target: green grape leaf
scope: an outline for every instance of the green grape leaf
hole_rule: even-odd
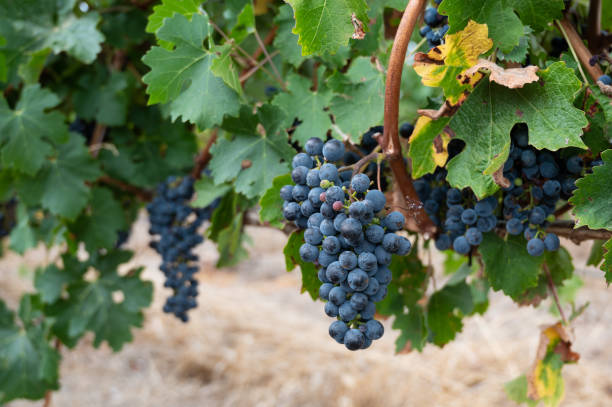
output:
[[[317,300],[321,283],[318,278],[317,273],[317,269],[313,263],[304,262],[299,255],[299,249],[304,242],[304,231],[294,231],[289,237],[286,245],[283,250],[285,260],[286,268],[288,272],[292,271],[297,266],[299,266],[302,274],[302,284],[301,293],[307,292],[313,300]]]
[[[383,315],[396,317],[392,328],[399,330],[400,334],[396,341],[396,352],[400,352],[408,346],[412,349],[422,350],[427,340],[427,330],[424,311],[418,303],[424,296],[428,280],[427,268],[423,265],[418,257],[415,249],[407,256],[393,256],[389,267],[393,278],[388,287],[388,293],[385,299],[376,304],[377,312]]]
[[[283,201],[280,195],[280,189],[285,185],[293,185],[292,179],[290,174],[286,174],[275,177],[271,186],[262,197],[259,202],[261,208],[259,214],[259,216],[262,222],[266,222],[275,227],[282,228],[283,223],[283,219],[282,211]]]
[[[509,399],[519,404],[526,403],[530,407],[536,407],[539,403],[539,401],[534,401],[528,397],[528,383],[527,378],[524,374],[506,383],[505,382],[504,387],[505,391]]]
[[[331,127],[332,123],[328,112],[324,110],[330,103],[332,95],[326,88],[322,86],[316,91],[311,91],[312,82],[308,78],[295,74],[290,74],[287,78],[287,84],[288,92],[279,93],[273,100],[273,104],[281,109],[286,113],[288,125],[285,127],[290,127],[296,117],[303,122],[296,128],[291,137],[303,146],[309,138],[314,137],[324,138],[326,133]]]
[[[229,36],[234,39],[237,44],[239,44],[251,34],[255,32],[255,17],[252,2],[248,2],[237,16],[236,23],[232,28]]]
[[[302,48],[302,55],[330,53],[335,53],[342,45],[347,45],[355,30],[352,20],[352,15],[363,23],[363,27],[367,29],[368,21],[367,11],[368,7],[366,0],[338,0],[334,1],[320,0],[285,0],[293,7],[296,24],[293,32],[299,35],[298,43]]]
[[[608,284],[612,283],[612,238],[606,242],[603,247],[605,249],[605,253],[603,259],[604,260],[601,266],[602,271],[604,271],[606,281]]]
[[[24,81],[26,85],[32,84],[36,84],[39,80],[40,75],[44,67],[51,50],[47,48],[41,50],[30,53],[27,61],[22,64],[18,67],[18,74]]]
[[[115,351],[119,351],[125,343],[132,340],[131,328],[142,326],[143,317],[141,309],[149,305],[152,299],[152,283],[143,281],[140,277],[141,270],[133,270],[121,277],[116,270],[119,265],[128,261],[131,256],[130,252],[112,251],[103,256],[95,255],[86,264],[98,271],[97,277],[91,280],[79,279],[67,286],[67,295],[62,297],[49,308],[50,314],[54,316],[57,321],[53,328],[55,334],[65,343],[72,347],[86,331],[92,331],[94,335],[94,346],[98,347],[103,341],[107,341],[110,347]]]
[[[511,50],[507,52],[504,52],[498,49],[497,56],[500,60],[505,61],[521,63],[525,63],[530,44],[529,43],[529,35],[534,31],[525,25],[524,30],[525,35],[519,39],[519,44]]]
[[[60,100],[56,95],[37,84],[25,87],[14,110],[11,110],[6,100],[0,94],[0,144],[2,165],[8,167],[33,176],[42,166],[47,156],[53,153],[53,148],[50,142],[57,143],[64,142],[68,137],[68,130],[62,115],[57,111],[46,113],[45,111],[59,104]]]
[[[22,201],[17,207],[17,214],[16,212],[17,223],[10,234],[10,243],[9,247],[14,251],[20,254],[24,254],[26,250],[35,247],[37,242],[34,231],[30,224],[30,219],[26,205]]]
[[[263,195],[272,184],[274,177],[288,172],[290,162],[295,151],[288,143],[287,135],[282,126],[284,115],[281,110],[271,105],[264,105],[255,114],[251,113],[249,108],[243,107],[239,118],[230,118],[223,122],[223,127],[232,134],[231,138],[220,138],[211,150],[213,157],[209,164],[215,183],[220,184],[234,179],[234,189],[250,198]]]
[[[224,267],[232,267],[248,257],[248,253],[244,246],[244,242],[249,240],[248,235],[244,233],[243,226],[244,212],[240,212],[232,217],[228,226],[220,231],[216,242],[218,247],[219,259],[216,266],[219,268]]]
[[[57,149],[57,155],[53,160],[49,160],[35,177],[24,176],[19,179],[19,188],[26,191],[34,197],[38,197],[43,207],[49,210],[54,214],[73,220],[86,205],[90,195],[90,189],[84,182],[93,181],[101,175],[98,163],[92,159],[84,143],[84,138],[77,134],[71,132],[69,142],[59,145]]]
[[[509,6],[515,9],[524,25],[525,24],[529,26],[536,31],[541,31],[545,29],[549,23],[554,20],[562,18],[562,12],[565,7],[563,0],[508,0]]]
[[[196,197],[191,206],[196,207],[203,208],[208,206],[213,203],[217,199],[223,197],[232,188],[230,184],[224,184],[216,185],[211,177],[207,176],[202,176],[202,178],[196,181],[194,187]]]
[[[58,300],[68,284],[74,282],[78,277],[67,268],[63,269],[58,268],[56,265],[52,264],[43,269],[37,270],[34,281],[34,285],[41,299],[45,303],[53,303]]]
[[[540,266],[543,260],[542,257],[535,257],[528,254],[526,248],[526,242],[523,237],[509,236],[505,240],[492,233],[488,233],[485,237],[479,249],[485,266],[485,273],[493,289],[497,291],[502,290],[505,294],[515,298],[521,295],[528,289],[537,285],[540,272]]]
[[[593,240],[589,256],[586,263],[588,265],[597,266],[603,261],[605,252],[603,245],[607,242],[604,240]]]
[[[493,41],[495,47],[499,48],[504,52],[508,52],[518,45],[520,37],[523,35],[523,25],[517,15],[513,12],[512,8],[504,5],[505,0],[444,0],[437,10],[442,14],[448,16],[449,28],[448,34],[453,34],[463,29],[468,23],[471,20],[481,24],[487,24],[489,31],[489,36]]]
[[[0,34],[4,35],[7,40],[9,53],[14,56],[17,65],[27,59],[30,53],[50,47],[55,54],[65,52],[86,64],[92,63],[100,51],[104,37],[97,27],[101,17],[95,12],[90,12],[78,17],[72,12],[76,0],[70,0],[62,2],[51,0],[24,0],[17,2],[5,1],[0,3]]]
[[[2,36],[0,34],[0,82],[6,82],[8,77],[8,67],[6,59],[6,56],[2,50],[3,47],[6,46],[6,39]]]
[[[608,189],[612,182],[612,150],[606,150],[601,155],[604,165],[593,167],[593,172],[584,176],[576,181],[577,187],[569,201],[573,206],[572,211],[577,220],[576,227],[587,226],[592,229],[605,229],[612,230],[612,197]]]
[[[384,89],[385,83],[384,74],[376,69],[368,57],[358,57],[351,63],[351,67],[342,78],[344,82],[341,94],[336,94],[331,101],[330,110],[335,117],[336,125],[335,130],[350,137],[353,142],[360,143],[361,135],[371,127],[378,125],[382,122],[384,110]]]
[[[16,323],[14,313],[7,309],[4,303],[0,299],[0,360],[0,403],[4,403],[17,398],[25,398],[34,400],[42,398],[48,390],[55,390],[59,388],[58,380],[60,355],[48,342],[49,321],[43,319],[39,324],[33,324],[28,320],[21,320],[19,324]],[[23,316],[31,311],[26,309],[32,306],[26,295],[21,302],[19,315]],[[38,309],[37,314],[41,314]]]
[[[450,119],[448,117],[444,117],[434,120],[425,116],[420,116],[417,121],[412,135],[409,140],[410,145],[409,156],[411,160],[412,170],[411,174],[414,179],[419,178],[426,174],[433,173],[437,167],[443,167],[446,163],[448,156],[447,146],[450,141],[450,135],[444,131]]]
[[[239,72],[231,56],[232,48],[231,44],[225,44],[221,46],[216,46],[213,50],[218,57],[212,61],[211,70],[216,76],[222,79],[228,86],[239,94],[242,94],[242,87],[239,78]]]
[[[450,121],[450,127],[454,132],[456,137],[466,142],[465,150],[448,163],[448,180],[451,185],[458,188],[470,187],[479,198],[492,194],[499,188],[494,182],[492,174],[500,168],[507,159],[510,147],[510,131],[516,123],[526,123],[529,128],[529,143],[539,149],[545,148],[553,151],[569,146],[587,148],[581,139],[582,128],[586,127],[588,122],[583,112],[572,105],[573,99],[580,88],[580,83],[571,69],[561,62],[557,62],[538,72],[542,82],[528,84],[518,89],[511,89],[486,81],[481,82]]]
[[[461,331],[463,326],[462,319],[462,314],[466,315],[472,312],[474,306],[473,302],[471,289],[463,279],[461,281],[450,285],[448,284],[440,290],[433,293],[429,299],[427,306],[427,325],[429,332],[429,340],[436,345],[441,347],[454,339],[457,333]],[[461,311],[461,314],[457,314],[457,310]]]
[[[82,119],[93,120],[99,123],[111,126],[121,126],[125,124],[126,120],[130,95],[128,91],[129,75],[123,72],[114,71],[110,74],[102,69],[97,69],[95,74],[87,74],[82,76],[78,81],[79,88],[74,95],[74,104],[78,117]]]
[[[121,203],[115,200],[112,191],[106,188],[94,188],[91,192],[91,198],[88,210],[79,216],[74,224],[69,227],[71,231],[80,241],[84,242],[86,249],[91,253],[99,249],[109,249],[115,246],[118,236],[118,231],[127,228]]]
[[[198,12],[198,8],[202,2],[199,0],[162,0],[161,4],[157,5],[153,7],[153,13],[149,16],[147,25],[145,29],[146,32],[155,34],[162,26],[165,19],[173,17],[177,13],[189,18],[194,14]]]
[[[205,49],[203,43],[210,33],[209,19],[206,15],[194,14],[190,22],[183,14],[175,14],[174,17],[166,19],[157,33],[158,38],[176,45],[172,50],[153,46],[141,60],[152,69],[142,79],[148,86],[146,91],[149,96],[149,104],[170,102],[169,111],[173,121],[180,117],[184,120],[197,124],[202,129],[211,127],[221,122],[226,114],[237,115],[239,108],[238,95],[220,78],[214,75],[212,69],[216,55]]]
[[[296,68],[300,66],[305,59],[302,55],[302,51],[300,46],[298,43],[298,36],[293,33],[292,30],[295,22],[293,16],[293,12],[291,8],[288,4],[285,4],[281,6],[280,5],[278,13],[274,20],[278,27],[277,33],[274,39],[273,44],[274,48],[277,49],[284,60]]]

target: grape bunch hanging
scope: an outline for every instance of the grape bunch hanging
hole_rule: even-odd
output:
[[[170,177],[164,182],[158,185],[157,194],[153,201],[147,205],[150,222],[149,234],[160,237],[149,244],[162,256],[162,264],[160,268],[166,279],[164,286],[172,289],[173,293],[167,299],[163,308],[164,312],[173,314],[183,322],[188,322],[187,311],[197,306],[196,298],[198,294],[198,282],[193,275],[199,270],[196,264],[198,257],[193,251],[194,247],[203,242],[203,238],[198,232],[199,227],[210,217],[214,208],[218,205],[218,201],[205,208],[192,208],[189,203],[194,192],[193,186],[194,180],[190,175],[182,178]]]
[[[497,193],[479,201],[469,189],[462,190],[451,188],[446,180],[447,171],[441,168],[415,181],[414,186],[424,206],[425,211],[440,230],[434,245],[440,250],[452,249],[459,254],[468,254],[482,242],[484,233],[492,231],[498,227],[503,227],[509,235],[523,235],[527,241],[526,248],[531,256],[540,256],[546,251],[557,251],[560,246],[559,237],[553,233],[546,232],[546,228],[556,219],[555,212],[560,201],[569,199],[574,189],[576,180],[593,167],[602,164],[601,160],[593,159],[586,161],[570,149],[553,152],[546,150],[538,150],[528,144],[528,128],[524,125],[517,125],[512,129],[509,158],[503,166],[503,175],[507,186]]]
[[[289,221],[293,221],[300,229],[304,229],[304,243],[299,250],[302,260],[319,265],[318,277],[322,284],[318,293],[325,302],[325,313],[336,320],[329,327],[330,336],[350,350],[366,349],[384,334],[383,325],[375,319],[376,303],[385,298],[392,274],[388,267],[393,254],[405,255],[411,250],[411,243],[407,238],[396,234],[404,225],[403,214],[394,211],[384,215],[386,200],[384,195],[379,189],[370,189],[372,183],[366,174],[358,173],[353,176],[350,170],[339,171],[335,163],[345,158],[344,145],[336,139],[325,142],[317,138],[311,138],[305,145],[305,153],[298,153],[293,159],[291,176],[296,185],[286,185],[281,188],[280,194],[283,200],[283,216]]]

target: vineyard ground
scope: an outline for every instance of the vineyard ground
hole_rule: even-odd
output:
[[[135,331],[135,342],[126,345],[121,353],[114,355],[106,345],[93,351],[89,336],[73,352],[63,351],[61,370],[62,389],[53,395],[53,406],[122,407],[215,406],[369,406],[513,406],[502,390],[503,383],[519,375],[530,366],[537,346],[539,326],[555,321],[545,309],[517,308],[509,299],[496,293],[491,296],[491,309],[486,316],[469,318],[457,340],[442,349],[427,347],[424,352],[394,355],[395,332],[390,331],[391,320],[384,323],[388,333],[368,351],[350,353],[327,337],[327,328],[330,321],[324,314],[320,303],[313,303],[308,296],[299,294],[300,272],[285,273],[282,253],[285,237],[280,232],[252,227],[248,231],[254,243],[250,258],[232,270],[217,271],[214,266],[218,254],[210,241],[199,247],[201,292],[199,308],[191,312],[191,321],[185,325],[160,311],[166,292],[156,289],[153,306],[147,311],[144,329]],[[590,301],[592,305],[575,324],[576,339],[574,349],[583,357],[579,364],[565,369],[567,394],[564,406],[611,406],[612,401],[612,298],[599,271],[582,268],[588,244],[579,247],[571,246],[579,273],[585,281],[585,288],[580,292],[579,303]],[[38,249],[21,258],[10,252],[0,261],[0,294],[14,307],[20,293],[30,288],[29,272],[54,254]],[[158,268],[159,257],[149,246],[145,216],[140,218],[127,245],[137,253],[130,264],[146,266],[144,276],[160,288],[164,284]],[[11,403],[11,407],[41,406],[42,402],[33,403],[20,401]]]

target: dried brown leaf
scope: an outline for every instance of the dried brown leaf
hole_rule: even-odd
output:
[[[365,32],[363,29],[363,23],[357,18],[355,13],[352,13],[351,20],[354,27],[354,32],[352,36],[352,39],[356,39],[361,40],[365,38]]]
[[[506,69],[486,59],[479,59],[477,64],[473,66],[464,73],[470,76],[476,74],[481,68],[490,71],[490,75],[489,80],[509,88],[521,88],[528,83],[537,82],[539,78],[536,73],[540,69],[536,66],[532,65],[522,68],[512,68]]]

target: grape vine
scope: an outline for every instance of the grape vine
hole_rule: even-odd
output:
[[[287,269],[300,268],[303,292],[324,303],[331,338],[351,350],[364,349],[394,328],[398,353],[448,344],[463,330],[465,318],[487,312],[490,291],[499,291],[520,305],[539,306],[549,300],[555,311],[540,335],[556,346],[541,342],[534,365],[506,386],[510,398],[520,403],[558,405],[564,397],[563,366],[578,361],[568,334],[587,305],[561,290],[579,282],[569,244],[594,240],[588,263],[600,270],[606,283],[612,283],[612,215],[609,187],[612,183],[612,12],[601,0],[535,2],[522,1],[404,0],[333,2],[322,1],[68,0],[0,0],[0,232],[4,249],[21,255],[41,245],[58,253],[35,271],[32,290],[0,299],[0,405],[19,398],[51,400],[51,391],[58,389],[61,356],[90,334],[96,347],[104,342],[118,352],[144,323],[144,310],[152,303],[153,287],[138,267],[125,270],[132,258],[130,236],[143,209],[148,212],[150,238],[164,276],[165,312],[184,322],[201,311],[198,287],[203,279],[196,248],[205,240],[218,247],[217,269],[248,261],[246,226],[277,228],[289,236],[284,252]],[[430,257],[445,258],[443,270],[434,270]]]

